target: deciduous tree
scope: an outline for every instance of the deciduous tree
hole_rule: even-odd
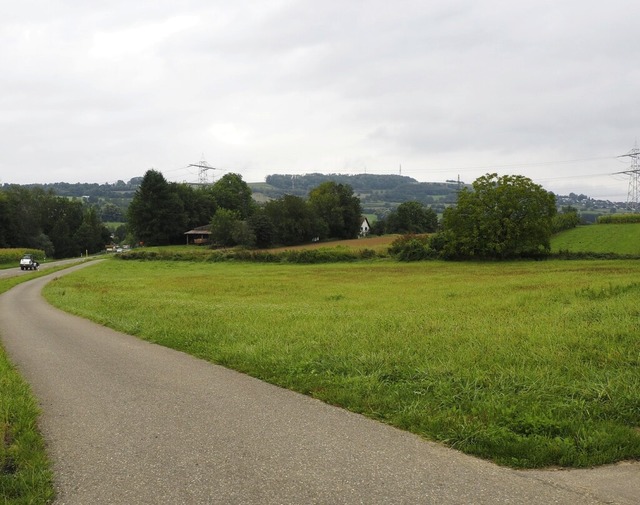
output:
[[[309,193],[309,204],[312,210],[322,225],[320,238],[331,238],[348,239],[357,237],[360,229],[362,213],[360,200],[354,195],[351,186],[330,181],[321,184]]]
[[[244,182],[239,174],[229,173],[220,178],[211,188],[211,192],[216,202],[218,208],[223,208],[234,211],[238,214],[239,218],[243,220],[248,218],[252,214],[255,209],[255,204],[253,200],[251,188]]]
[[[482,258],[502,259],[520,257],[534,257],[547,254],[550,250],[550,238],[552,231],[552,220],[556,212],[555,195],[547,191],[524,176],[516,175],[499,176],[495,173],[483,176],[474,181],[472,189],[464,188],[459,193],[457,206],[446,210],[443,217],[443,232],[434,243],[438,243],[445,257],[454,258]]]
[[[392,211],[386,219],[386,233],[399,233],[403,234],[410,233],[415,233],[419,234],[435,232],[438,224],[438,218],[436,213],[430,208],[416,201],[409,201],[400,204],[395,211]]]
[[[313,218],[307,202],[302,198],[291,195],[286,195],[279,199],[267,202],[264,209],[266,214],[274,225],[275,232],[274,243],[285,245],[294,245],[310,241],[314,236]]]
[[[183,205],[176,191],[172,190],[169,184],[161,173],[155,170],[148,170],[145,175],[140,186],[137,190],[128,209],[128,225],[137,239],[147,245],[165,245],[173,243],[181,243],[187,223]]]

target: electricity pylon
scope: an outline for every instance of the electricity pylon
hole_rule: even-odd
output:
[[[631,157],[631,165],[628,170],[622,171],[616,173],[629,175],[629,181],[627,201],[627,210],[633,213],[640,212],[640,149],[636,146],[628,153],[624,155],[618,156],[618,158],[627,157]]]
[[[194,167],[199,168],[198,185],[204,185],[208,184],[208,179],[206,171],[210,170],[216,170],[216,168],[212,167],[205,161],[203,157],[199,163],[187,165],[190,167]]]

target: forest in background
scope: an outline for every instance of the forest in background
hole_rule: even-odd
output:
[[[254,200],[260,203],[290,195],[306,198],[310,190],[324,182],[330,181],[351,186],[361,202],[363,213],[371,217],[382,218],[403,202],[416,201],[431,208],[440,216],[446,207],[455,203],[459,189],[468,185],[462,181],[448,180],[444,182],[420,182],[408,176],[372,174],[330,174],[313,173],[304,175],[282,174],[273,174],[266,177],[265,182],[247,183],[252,191]],[[127,208],[142,180],[141,176],[132,178],[127,182],[120,180],[115,183],[65,183],[33,184],[23,186],[29,188],[40,188],[62,197],[81,199],[97,209],[98,216],[106,223],[125,223]],[[601,215],[626,211],[626,203],[595,199],[583,194],[570,193],[569,195],[556,195],[558,207],[572,206],[578,210],[584,222],[593,223]],[[5,184],[0,189],[6,189],[11,185]]]

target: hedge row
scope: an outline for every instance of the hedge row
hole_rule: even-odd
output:
[[[610,252],[577,252],[565,250],[560,250],[560,251],[548,254],[548,259],[578,260],[632,260],[636,260],[640,259],[640,255],[634,254],[621,254]]]
[[[640,214],[636,213],[632,214],[613,214],[603,215],[599,216],[597,220],[597,224],[621,224],[636,223],[640,223]]]
[[[31,254],[39,261],[43,261],[45,257],[45,254],[43,250],[34,249],[16,248],[0,248],[0,264],[17,264],[24,254]]]
[[[227,250],[183,251],[179,252],[138,249],[114,256],[122,260],[173,261],[216,262],[237,261],[268,263],[314,264],[325,263],[348,262],[389,257],[385,252],[377,252],[371,249],[364,249],[360,250],[344,248],[325,249],[321,248],[278,251],[279,252],[243,250],[239,249]],[[389,250],[389,255],[399,261],[418,261],[438,259],[438,254],[434,249],[427,235],[406,235],[393,242]],[[585,260],[640,259],[640,255],[626,254],[590,252],[573,252],[566,249],[543,256],[548,259],[577,260]]]
[[[326,249],[310,249],[288,250],[278,252],[243,250],[216,250],[204,252],[197,251],[193,252],[189,251],[180,252],[146,251],[142,249],[135,250],[116,256],[122,260],[136,260],[189,261],[219,262],[226,261],[242,261],[268,263],[289,263],[308,264],[342,262],[346,262],[383,257],[384,255],[370,249],[363,249],[359,250],[346,248]]]

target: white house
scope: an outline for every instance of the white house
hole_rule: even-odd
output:
[[[370,230],[370,225],[367,218],[363,216],[362,220],[363,218],[360,228],[359,237],[365,237],[369,234]]]

